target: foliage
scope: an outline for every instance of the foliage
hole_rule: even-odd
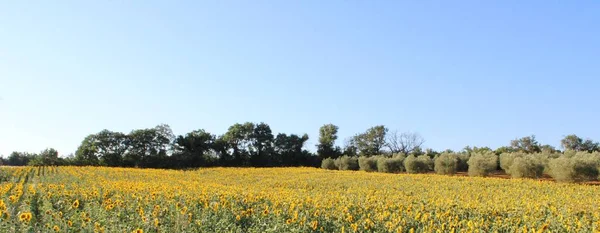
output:
[[[532,136],[528,136],[517,139],[511,141],[511,147],[513,151],[519,152],[532,153],[536,153],[541,152],[541,147],[538,141],[536,140],[535,135],[530,135]]]
[[[457,172],[458,164],[459,159],[457,154],[453,153],[442,153],[442,154],[436,157],[434,161],[434,169],[437,174],[441,174],[444,175],[448,174],[451,175],[456,173]]]
[[[522,157],[526,154],[525,153],[519,152],[515,152],[513,153],[503,153],[499,155],[500,166],[502,170],[503,170],[508,174],[510,174],[510,167],[513,163],[516,157]]]
[[[376,171],[378,170],[377,163],[377,157],[370,157],[362,156],[358,158],[358,165],[359,163],[360,170],[370,172]]]
[[[330,158],[327,158],[322,160],[321,168],[331,170],[337,170],[338,168],[338,167],[335,163],[334,159]]]
[[[423,155],[416,157],[414,155],[410,155],[404,159],[404,166],[407,172],[410,173],[425,173],[433,169],[433,161],[429,156],[425,155]]]
[[[383,148],[386,144],[385,137],[388,130],[385,126],[381,125],[377,125],[368,129],[364,133],[356,135],[352,141],[355,145],[358,150],[360,155],[366,156],[370,156],[377,155],[381,154]]]
[[[492,171],[496,170],[498,161],[498,156],[494,153],[490,151],[482,153],[472,153],[468,161],[468,172],[469,176],[488,176]]]
[[[587,139],[585,140],[581,138],[574,134],[572,134],[564,137],[561,141],[561,146],[566,150],[578,151],[589,152],[600,151],[600,143],[596,142],[591,141],[593,140]]]
[[[347,156],[343,156],[336,159],[337,166],[339,170],[359,170],[360,167],[359,166],[358,158],[354,157]]]
[[[532,155],[526,155],[528,156],[517,157],[513,160],[511,165],[507,173],[511,175],[511,177],[516,178],[540,178],[544,171],[545,166],[544,161],[541,157]]]
[[[390,158],[389,158],[382,156],[377,159],[377,169],[379,172],[390,173],[394,173],[406,171],[405,170],[403,163],[405,156],[401,154],[400,154]]]
[[[548,162],[549,174],[556,180],[562,182],[578,182],[598,179],[599,173],[598,167],[600,166],[600,153],[596,152],[595,153],[579,152],[575,154],[565,154],[557,158],[552,159]]]
[[[319,130],[319,143],[317,146],[317,153],[320,158],[329,158],[327,157],[337,158],[341,153],[341,149],[334,146],[336,141],[338,137],[337,135],[339,127],[335,125],[331,124],[327,124],[322,126]]]

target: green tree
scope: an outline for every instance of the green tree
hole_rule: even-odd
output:
[[[142,129],[134,130],[128,135],[130,147],[125,155],[124,162],[126,166],[145,167],[155,167],[153,168],[165,167],[168,156],[172,149],[172,144],[174,136],[169,126],[164,124],[148,129]]]
[[[223,141],[227,142],[227,147],[230,151],[228,152],[233,156],[233,161],[230,163],[235,166],[242,166],[249,165],[249,161],[251,153],[252,137],[254,133],[254,124],[250,122],[245,122],[247,123],[241,124],[237,123],[229,127],[228,131],[222,137]]]
[[[58,151],[52,148],[48,148],[42,151],[36,156],[28,162],[28,165],[37,166],[50,166],[61,165],[60,162],[58,155]]]
[[[505,153],[510,153],[515,152],[513,148],[507,146],[503,146],[498,148],[494,151],[495,153],[495,154],[499,155]]]
[[[113,132],[105,129],[95,134],[88,135],[82,142],[75,153],[74,163],[78,165],[94,165],[117,166],[123,166],[123,157],[129,146],[129,141],[128,136],[120,132]]]
[[[359,151],[360,155],[369,156],[382,154],[382,150],[386,143],[386,134],[388,130],[384,125],[380,125],[369,128],[366,132],[357,135],[353,138]]]
[[[7,165],[14,166],[24,166],[28,164],[29,164],[30,160],[34,159],[36,156],[35,154],[31,154],[26,152],[19,152],[13,151],[9,156],[7,160]]]
[[[274,137],[271,129],[269,125],[263,122],[255,125],[251,137],[252,145],[251,164],[254,166],[265,166],[271,163],[272,159]]]
[[[86,137],[81,143],[76,152],[74,161],[76,165],[99,165],[98,153],[98,149],[96,145],[97,141],[95,134],[91,134]]]
[[[175,153],[173,155],[173,166],[180,167],[199,167],[207,165],[209,158],[207,158],[209,151],[213,148],[213,144],[215,140],[215,136],[209,133],[202,129],[198,130],[195,130],[184,135],[180,135],[175,139],[174,144]]]
[[[319,131],[319,142],[317,146],[317,153],[319,157],[323,159],[328,157],[332,158],[336,158],[340,156],[342,150],[338,147],[335,147],[335,141],[337,140],[338,126],[331,124],[326,124],[321,127]]]
[[[345,140],[345,142],[343,150],[343,155],[347,156],[352,157],[358,156],[358,149],[354,140],[354,137],[350,137]]]
[[[572,134],[564,137],[561,141],[561,146],[562,146],[564,150],[583,151],[592,152],[596,151],[600,151],[600,144],[597,142],[593,142],[592,140],[588,139],[585,140],[581,138],[574,134]]]
[[[537,153],[541,152],[541,147],[538,141],[536,140],[535,135],[530,135],[532,136],[528,136],[517,139],[511,141],[510,146],[513,150],[518,152],[533,153]]]
[[[274,141],[274,148],[275,152],[278,156],[274,160],[272,165],[287,166],[297,166],[309,163],[312,163],[311,158],[312,156],[305,150],[302,149],[309,138],[307,134],[300,136],[293,134],[288,135],[281,133],[277,135]]]

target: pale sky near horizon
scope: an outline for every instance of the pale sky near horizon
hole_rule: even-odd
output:
[[[541,143],[557,146],[564,135],[574,133],[582,137],[600,140],[600,1],[357,1],[112,1],[0,1],[0,155],[6,156],[12,151],[38,152],[47,147],[56,148],[62,155],[73,153],[86,135],[105,129],[124,132],[167,123],[177,135],[202,128],[216,134],[224,133],[231,124],[248,121],[269,123],[274,132],[308,134],[311,138],[307,147],[314,151],[320,125],[328,123],[340,126],[338,145],[343,145],[343,139],[379,124],[401,131],[418,131],[426,140],[425,146],[438,150],[449,148],[457,150],[467,145],[496,147],[507,145],[514,138],[535,134]]]

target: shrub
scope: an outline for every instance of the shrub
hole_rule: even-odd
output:
[[[598,166],[600,166],[600,153],[595,153],[579,152],[577,153],[566,153],[562,156],[558,158],[552,159],[548,162],[548,172],[556,181],[563,182],[576,182],[594,180],[598,178],[599,173]]]
[[[342,156],[335,160],[338,160],[337,164],[339,170],[358,170],[359,168],[358,159],[355,157],[346,156]]]
[[[473,153],[470,157],[468,161],[468,172],[469,176],[486,176],[493,171],[497,169],[498,156],[491,152],[482,152],[480,153]]]
[[[537,178],[541,177],[544,171],[544,165],[543,161],[534,155],[528,155],[521,157],[517,157],[510,163],[512,163],[507,173],[511,175],[511,177],[516,178]]]
[[[499,155],[500,168],[506,172],[508,174],[510,174],[510,167],[515,159],[515,158],[524,156],[523,155],[523,153],[503,153]]]
[[[390,158],[380,157],[377,161],[377,168],[379,172],[392,173],[400,172],[404,171],[403,160],[404,162],[404,157],[399,156],[397,157]]]
[[[322,160],[321,168],[331,170],[335,170],[339,168],[336,165],[334,160],[330,158],[327,158]]]
[[[434,169],[437,174],[454,174],[457,172],[458,162],[458,155],[453,153],[443,153],[437,157],[434,162]]]
[[[358,162],[360,170],[366,171],[369,172],[377,171],[377,157],[368,157],[362,156],[358,158]]]
[[[410,155],[404,159],[404,166],[405,168],[408,173],[425,173],[429,171],[433,165],[433,161],[430,157],[426,155],[422,155],[418,157],[415,157],[414,155]]]

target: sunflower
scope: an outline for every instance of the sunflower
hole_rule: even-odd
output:
[[[70,220],[69,219],[67,223],[69,227],[72,227],[73,226],[73,222]]]
[[[19,220],[22,221],[26,221],[27,216],[26,213],[23,213],[19,215]]]
[[[315,230],[317,229],[318,225],[318,221],[313,221],[311,224],[312,229]]]
[[[77,209],[79,206],[80,205],[79,200],[75,200],[72,205],[72,207]]]
[[[26,212],[28,213],[23,213],[19,215],[19,220],[21,221],[25,221],[27,222],[31,221],[32,215],[33,214]]]
[[[60,230],[59,226],[55,225],[54,225],[52,229],[56,232],[59,232]]]
[[[139,229],[134,230],[133,233],[143,233],[144,232],[143,229],[137,228]]]

